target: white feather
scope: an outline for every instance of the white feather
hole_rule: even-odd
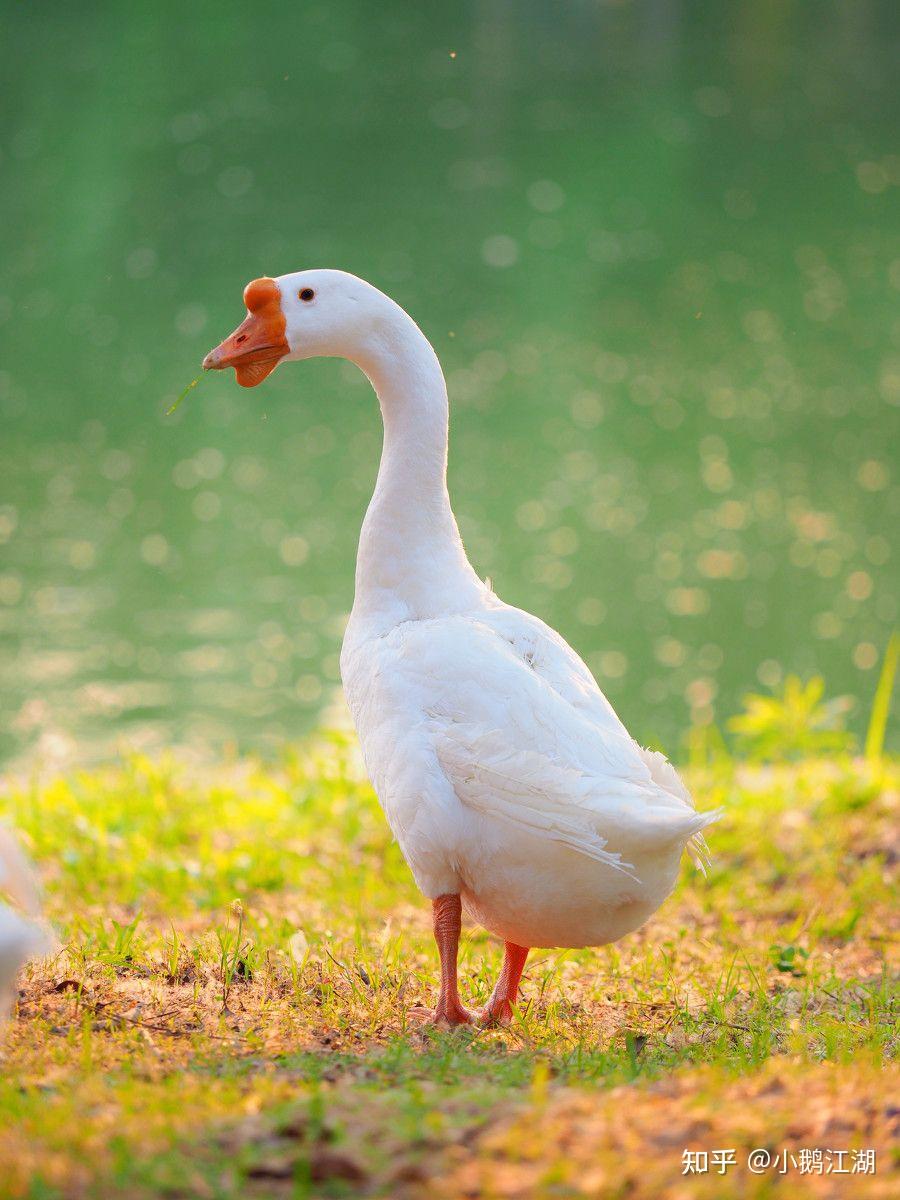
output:
[[[24,916],[0,901],[0,1018],[5,1014],[18,971],[29,957],[49,952],[52,943],[46,931],[36,920],[40,913],[39,892],[35,878],[23,854],[11,833],[0,827],[0,893],[4,893],[29,916]]]

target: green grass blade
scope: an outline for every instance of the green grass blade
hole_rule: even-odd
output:
[[[197,386],[203,376],[200,376],[191,381],[166,411],[166,416],[170,415],[176,411],[190,391]]]
[[[878,761],[882,754],[894,683],[900,656],[900,633],[894,631],[889,640],[885,652],[881,671],[874,696],[865,744],[865,758],[870,761]]]

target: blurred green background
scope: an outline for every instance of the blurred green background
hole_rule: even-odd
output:
[[[0,416],[0,753],[7,764],[101,756],[122,743],[215,752],[228,745],[271,750],[321,721],[337,695],[339,638],[351,604],[355,543],[376,470],[381,431],[376,402],[356,369],[330,361],[285,367],[252,393],[239,390],[231,373],[204,378],[173,417],[163,415],[208,350],[240,320],[246,280],[310,266],[339,266],[371,279],[407,307],[434,342],[447,373],[452,406],[451,493],[472,558],[504,598],[544,616],[582,652],[631,731],[674,752],[691,723],[725,722],[746,690],[776,687],[787,672],[824,673],[830,691],[855,695],[854,728],[864,730],[884,644],[897,621],[898,423],[900,356],[896,59],[898,15],[895,3],[487,1],[460,4],[335,1],[313,4],[1,5]]]

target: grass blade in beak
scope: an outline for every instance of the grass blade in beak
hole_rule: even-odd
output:
[[[166,411],[165,415],[168,416],[175,412],[187,395],[200,381],[203,375],[192,380]]]

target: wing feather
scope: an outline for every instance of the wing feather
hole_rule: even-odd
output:
[[[567,845],[635,879],[634,866],[628,859],[634,852],[653,853],[673,846],[690,844],[710,822],[718,818],[718,812],[698,814],[687,801],[660,794],[656,788],[615,779],[601,780],[572,764],[556,761],[537,750],[510,746],[509,730],[487,730],[458,722],[433,724],[437,758],[461,802],[484,815],[499,817],[519,827]]]
[[[552,763],[539,753],[510,750],[502,730],[481,731],[470,726],[455,723],[441,728],[436,739],[438,761],[452,783],[459,800],[484,815],[498,817],[515,825],[563,844],[635,879],[633,868],[619,853],[606,850],[607,841],[585,818],[586,812],[575,803],[579,792],[586,792],[587,778],[576,770]]]
[[[380,715],[392,708],[420,715],[441,771],[461,804],[474,811],[566,845],[632,878],[637,857],[690,843],[692,854],[703,856],[699,832],[719,814],[697,814],[673,767],[660,755],[644,751],[630,737],[582,661],[564,641],[535,618],[505,606],[483,612],[458,614],[400,625],[381,643],[380,653],[390,656],[390,671],[384,671],[385,693],[376,706]]]

